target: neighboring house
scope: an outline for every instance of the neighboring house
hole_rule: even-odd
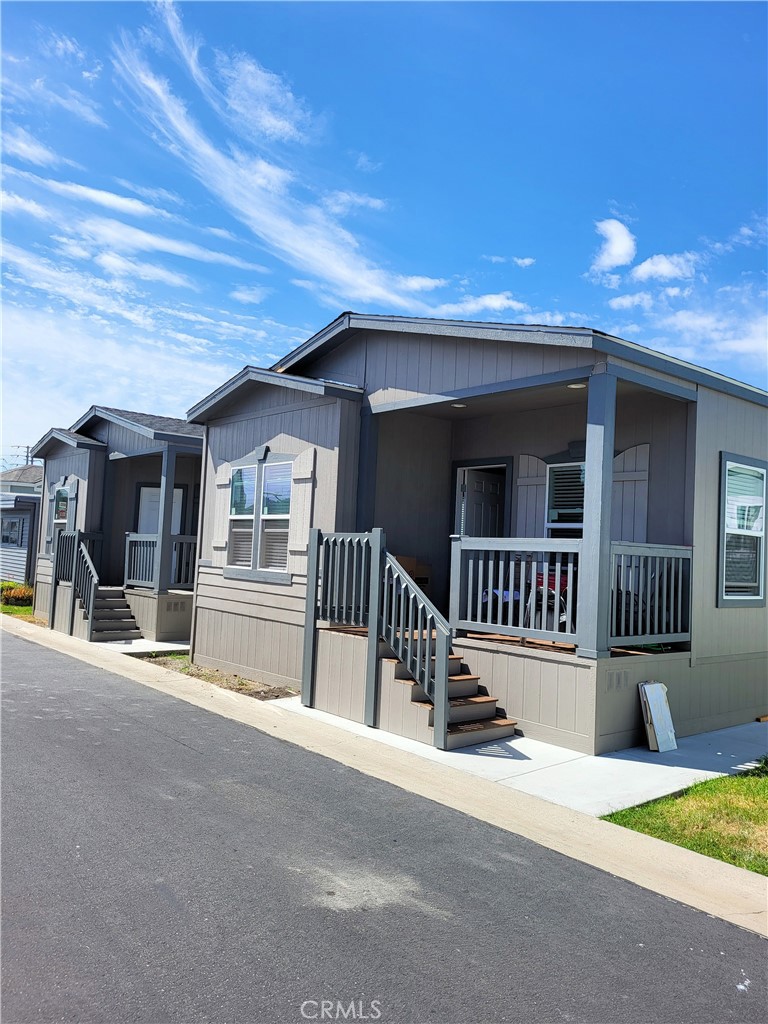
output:
[[[0,472],[0,492],[19,494],[42,494],[43,466],[31,464]]]
[[[200,544],[192,643],[196,663],[302,687],[304,703],[444,747],[500,737],[513,730],[589,753],[623,748],[644,739],[636,683],[654,678],[667,684],[675,728],[682,735],[743,723],[768,710],[765,524],[767,393],[590,329],[503,325],[347,314],[340,317],[268,370],[248,367],[190,410],[189,422],[205,425]]]
[[[4,492],[0,493],[0,579],[32,584],[34,581],[37,528],[40,503],[40,494]],[[42,475],[42,467],[25,467],[39,469]]]
[[[123,410],[94,406],[69,429],[52,428],[35,446],[32,455],[45,460],[45,468],[34,614],[48,620],[50,627],[85,639],[116,640],[141,636],[155,640],[183,640],[189,637],[197,537],[202,429],[183,420]]]

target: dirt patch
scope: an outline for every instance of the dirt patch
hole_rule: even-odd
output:
[[[29,623],[39,626],[48,626],[47,621],[34,616],[30,606],[22,606],[2,605],[0,608],[0,613],[12,616],[15,620]]]
[[[276,686],[254,680],[247,679],[236,674],[225,673],[215,669],[198,666],[191,663],[188,655],[149,655],[143,659],[170,670],[208,682],[223,688],[262,700],[271,700],[294,696],[299,692],[286,687]]]

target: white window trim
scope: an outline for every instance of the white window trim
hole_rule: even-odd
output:
[[[550,488],[551,470],[558,468],[580,466],[583,474],[585,470],[585,462],[580,460],[565,462],[547,463],[545,491],[545,505],[544,509],[545,519],[545,529],[549,538],[554,539],[560,537],[565,530],[583,530],[583,521],[584,509],[582,506],[582,521],[574,523],[557,523],[549,520],[550,498]]]
[[[762,607],[766,605],[765,582],[766,544],[765,511],[763,517],[763,527],[760,532],[728,527],[726,521],[727,489],[727,477],[729,468],[742,468],[761,473],[763,480],[763,500],[764,510],[768,493],[768,463],[761,460],[726,452],[721,452],[719,521],[718,525],[719,539],[717,593],[717,607]],[[758,538],[757,569],[757,593],[752,595],[742,593],[726,594],[726,542],[728,536],[749,536]]]
[[[227,560],[223,570],[225,578],[249,580],[282,584],[289,584],[293,581],[290,569],[290,553],[287,553],[287,563],[285,568],[264,568],[260,567],[261,553],[261,525],[263,521],[282,519],[286,521],[286,535],[290,533],[291,511],[286,515],[263,514],[263,494],[264,470],[267,465],[286,464],[292,466],[295,459],[294,455],[272,453],[265,447],[244,458],[230,464],[230,491],[228,505],[230,512],[227,519]],[[236,471],[255,468],[256,476],[254,487],[254,511],[252,515],[239,516],[231,514],[231,487]],[[252,524],[251,566],[234,565],[230,561],[232,547],[230,537],[230,525],[233,521],[248,522]],[[291,472],[291,493],[293,490],[293,481]]]

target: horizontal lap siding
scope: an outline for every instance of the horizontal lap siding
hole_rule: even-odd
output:
[[[301,676],[301,659],[306,592],[306,586],[303,580],[291,586],[280,587],[251,582],[224,579],[222,570],[213,567],[201,566],[198,573],[198,587],[196,599],[195,662],[237,672],[250,678],[278,681],[298,686]]]
[[[21,534],[21,545],[0,545],[0,579],[23,583],[26,582],[27,570],[28,549],[29,543],[34,543],[34,538],[30,539],[30,513],[21,513],[11,509],[4,512],[4,516],[20,518]]]

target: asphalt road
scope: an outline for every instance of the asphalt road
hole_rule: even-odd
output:
[[[2,854],[3,1024],[45,1024],[49,1022],[273,1024],[309,1020],[380,1020],[382,1024],[520,1022],[717,1024],[766,1021],[766,945],[759,937],[316,755],[101,670],[6,634],[3,639]]]

